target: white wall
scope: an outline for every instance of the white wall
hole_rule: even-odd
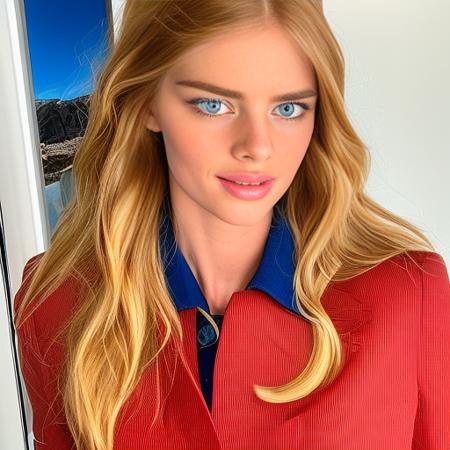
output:
[[[450,31],[448,25],[450,17],[450,2],[446,0],[398,0],[394,1],[380,0],[324,0],[325,13],[346,57],[346,95],[348,111],[353,124],[371,153],[372,167],[367,190],[382,205],[411,221],[422,229],[450,265],[450,83]]]

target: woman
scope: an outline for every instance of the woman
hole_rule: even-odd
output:
[[[450,405],[448,375],[450,368],[450,290],[445,262],[418,228],[378,205],[363,191],[369,168],[367,151],[344,113],[344,60],[318,1],[290,0],[133,1],[125,4],[121,34],[96,84],[86,135],[74,161],[75,197],[66,209],[47,251],[28,260],[21,288],[15,297],[16,321],[24,378],[33,408],[33,427],[37,448],[122,449],[200,448],[331,449],[441,449],[450,447]]]

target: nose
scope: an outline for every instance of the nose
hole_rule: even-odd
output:
[[[270,119],[261,115],[254,114],[253,116],[248,115],[242,118],[242,119],[238,125],[238,129],[236,132],[236,138],[233,144],[232,151],[236,158],[249,158],[257,160],[269,159],[273,151],[273,143],[272,143]]]

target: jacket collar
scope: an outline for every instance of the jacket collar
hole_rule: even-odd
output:
[[[275,206],[272,217],[271,225],[260,264],[255,274],[245,289],[258,289],[267,294],[281,305],[297,315],[301,315],[296,305],[293,287],[293,276],[295,267],[294,251],[295,247],[292,233],[287,218],[280,212],[279,208]],[[189,266],[177,245],[174,235],[168,200],[163,204],[163,218],[160,228],[160,249],[165,273],[170,291],[178,311],[199,307],[210,313],[207,302]]]

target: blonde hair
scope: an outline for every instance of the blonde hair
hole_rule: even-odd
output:
[[[132,0],[125,3],[120,34],[101,73],[91,99],[90,117],[84,138],[74,160],[74,197],[63,212],[48,249],[32,270],[31,280],[15,319],[17,328],[24,322],[24,309],[39,292],[42,298],[35,308],[72,273],[84,288],[78,293],[83,300],[64,329],[67,349],[64,372],[61,376],[61,393],[68,425],[79,449],[100,450],[113,448],[114,426],[121,408],[136,386],[144,369],[150,364],[157,364],[159,352],[173,339],[182,339],[181,323],[167,287],[159,248],[159,227],[163,202],[168,190],[168,170],[161,133],[148,132],[142,121],[163,76],[185,51],[216,35],[244,27],[278,23],[296,41],[313,65],[319,88],[314,130],[308,150],[290,187],[283,197],[282,206],[295,238],[296,264],[294,284],[299,309],[312,325],[314,344],[308,366],[286,385],[275,387],[254,386],[256,396],[267,402],[282,403],[300,399],[332,382],[343,366],[343,352],[337,331],[321,304],[321,297],[330,281],[344,280],[362,273],[396,255],[412,250],[433,251],[433,246],[418,228],[379,205],[363,191],[369,173],[369,154],[347,118],[344,102],[344,60],[339,46],[323,14],[321,2],[316,0],[182,0],[166,1]]]

